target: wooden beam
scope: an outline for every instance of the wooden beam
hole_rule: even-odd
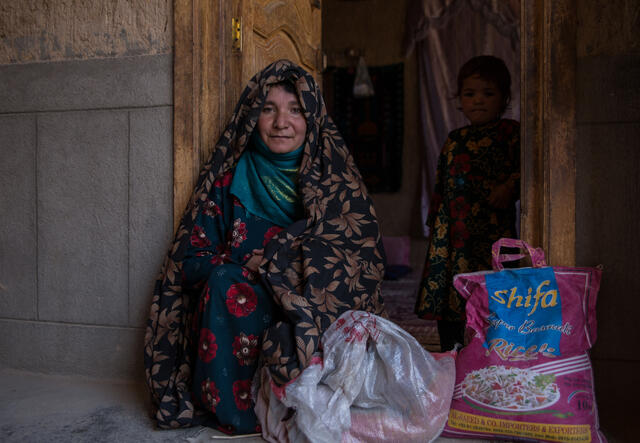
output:
[[[194,188],[194,174],[193,170],[197,167],[194,163],[196,145],[194,125],[194,100],[198,98],[194,92],[194,58],[198,58],[194,51],[193,39],[194,27],[193,0],[174,0],[174,52],[173,85],[174,108],[173,117],[173,186],[174,194],[173,209],[174,231],[177,227],[182,213],[186,207],[189,196],[189,190]]]
[[[224,83],[224,73],[228,42],[223,38],[225,29],[230,34],[230,18],[229,26],[225,27],[223,22],[229,14],[228,7],[231,0],[222,0],[214,2],[207,0],[174,0],[174,183],[174,229],[176,229],[195,186],[200,168],[212,150],[218,138],[223,123],[229,116],[222,96],[225,92]]]
[[[521,10],[521,157],[521,237],[530,244],[537,247],[543,245],[543,210],[541,198],[540,187],[544,182],[543,161],[542,149],[538,149],[542,144],[542,104],[540,63],[542,47],[536,39],[541,33],[540,29],[542,25],[542,3],[538,1],[522,1]]]
[[[522,238],[530,244],[544,247],[548,264],[563,265],[575,265],[575,151],[576,129],[575,110],[576,35],[575,0],[535,0],[522,2],[522,110]]]

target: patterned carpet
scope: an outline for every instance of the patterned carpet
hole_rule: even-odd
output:
[[[415,273],[398,280],[384,280],[382,287],[382,292],[389,317],[393,321],[416,338],[416,339],[427,351],[440,352],[439,338],[435,321],[425,320],[419,318],[413,313],[418,287],[421,279]]]

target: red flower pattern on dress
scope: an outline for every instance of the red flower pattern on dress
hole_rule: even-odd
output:
[[[251,271],[247,268],[246,267],[242,267],[242,276],[251,282],[253,282],[257,281],[257,274]]]
[[[216,248],[216,254],[211,258],[210,263],[217,265],[223,264],[228,262],[231,254],[230,250],[226,248],[226,245],[217,245]]]
[[[216,338],[212,331],[206,328],[201,328],[198,349],[198,354],[201,360],[207,363],[211,361],[215,357],[217,352],[218,346],[215,342]]]
[[[230,286],[226,294],[226,304],[229,312],[237,317],[244,317],[249,315],[256,309],[257,303],[257,297],[252,287],[246,283],[238,283]]]
[[[451,175],[453,176],[469,172],[471,168],[470,157],[468,154],[461,154],[456,156],[455,156],[453,160],[453,164],[450,171]]]
[[[192,231],[190,239],[191,245],[199,248],[203,248],[211,245],[210,241],[207,237],[203,227],[199,226],[200,225],[195,225]]]
[[[248,410],[251,406],[251,380],[238,380],[233,383],[232,387],[234,398],[236,405],[239,410]]]
[[[463,221],[459,220],[453,224],[451,229],[452,243],[455,248],[460,248],[464,246],[465,240],[469,238],[470,235]]]
[[[233,349],[233,353],[239,361],[240,365],[244,366],[248,366],[252,364],[256,361],[258,354],[258,337],[252,334],[248,335],[248,336],[241,332],[240,335],[235,337],[232,345]]]
[[[233,225],[233,229],[231,235],[232,236],[231,241],[231,246],[236,248],[239,247],[242,242],[247,239],[247,232],[246,223],[242,222],[239,218],[234,221]]]
[[[202,393],[201,396],[202,402],[205,407],[212,412],[216,412],[216,407],[220,402],[219,391],[214,382],[207,378],[202,382],[201,389]]]
[[[263,245],[264,246],[278,233],[283,230],[283,228],[278,226],[271,226],[267,231],[264,236]]]
[[[210,217],[214,217],[222,214],[221,208],[212,200],[208,199],[204,202],[203,206],[204,208],[203,213],[208,216]]]
[[[471,206],[468,204],[463,196],[460,196],[450,202],[450,207],[451,217],[454,219],[464,219],[469,213]]]
[[[214,181],[214,186],[217,187],[227,187],[231,184],[232,180],[233,174],[232,172],[228,172],[223,175],[223,176],[219,178]]]

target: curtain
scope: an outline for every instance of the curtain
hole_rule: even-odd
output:
[[[511,102],[504,117],[520,120],[520,63],[519,0],[408,0],[404,49],[406,57],[415,49],[418,63],[419,124],[418,143],[422,154],[421,189],[421,213],[425,236],[429,236],[426,221],[430,199],[434,187],[437,162],[441,148],[449,132],[468,123],[458,107],[458,100],[454,98],[457,88],[457,74],[460,67],[469,59],[478,55],[494,55],[504,60],[511,74]]]

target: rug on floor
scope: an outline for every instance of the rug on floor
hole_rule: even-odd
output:
[[[420,318],[415,315],[414,310],[419,283],[419,279],[414,277],[395,280],[385,280],[382,285],[382,293],[387,311],[390,319],[412,335],[425,349],[431,352],[439,352],[440,348],[439,339],[436,322],[432,320],[425,320]]]

